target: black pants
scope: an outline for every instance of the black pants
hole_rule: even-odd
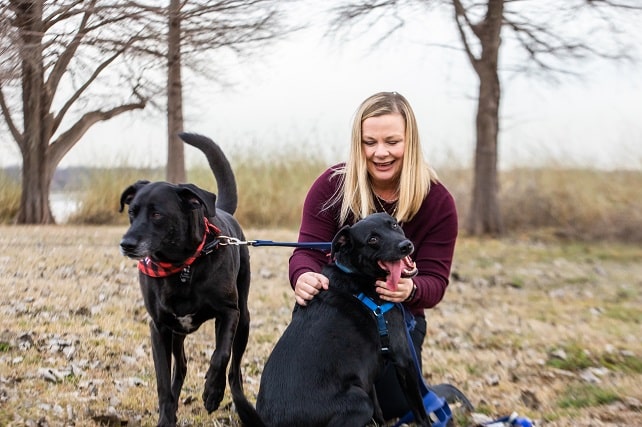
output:
[[[410,407],[398,382],[393,364],[387,361],[384,369],[375,383],[375,387],[378,400],[383,413],[384,419],[389,420],[403,416],[410,411]],[[421,352],[426,333],[426,322],[425,317],[420,317],[415,317],[416,324],[414,328],[410,333],[417,357],[420,369],[421,371]]]

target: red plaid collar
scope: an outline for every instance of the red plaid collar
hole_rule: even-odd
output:
[[[176,264],[167,262],[158,262],[154,261],[148,256],[138,262],[138,270],[147,276],[158,278],[166,277],[177,273],[194,263],[195,260],[202,255],[202,251],[206,243],[208,235],[220,235],[221,231],[205,217],[204,218],[205,230],[203,238],[193,255],[180,264]]]

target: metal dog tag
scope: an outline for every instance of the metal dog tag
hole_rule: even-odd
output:
[[[185,267],[184,267],[180,274],[180,281],[183,283],[185,283],[189,281],[191,276],[191,269],[189,265]]]

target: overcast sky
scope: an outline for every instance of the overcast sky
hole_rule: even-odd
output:
[[[407,97],[415,109],[426,154],[429,160],[438,167],[450,165],[469,166],[474,152],[477,78],[461,51],[441,48],[428,48],[419,41],[428,24],[433,32],[453,41],[452,24],[448,19],[435,18],[430,24],[423,22],[404,31],[373,50],[367,36],[352,42],[341,42],[322,37],[320,27],[304,31],[266,51],[261,57],[251,58],[239,64],[230,59],[227,76],[236,83],[236,88],[223,90],[213,83],[187,76],[185,102],[186,130],[205,134],[216,140],[229,155],[246,154],[269,157],[285,157],[293,151],[322,157],[330,163],[345,158],[353,112],[364,98],[378,91],[397,91]],[[574,166],[642,168],[642,66],[594,61],[583,64],[585,79],[567,80],[557,86],[518,74],[502,72],[500,167],[553,162]],[[162,115],[131,113],[94,126],[62,162],[61,166],[85,164],[107,166],[123,164],[151,166],[164,165],[166,153],[166,122]],[[6,133],[0,141],[0,167],[19,162],[18,148]],[[190,147],[188,154],[189,162],[202,160]],[[630,35],[642,41],[642,29]],[[501,52],[506,63],[511,53]]]

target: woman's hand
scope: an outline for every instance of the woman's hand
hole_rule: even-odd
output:
[[[376,291],[382,300],[383,300],[395,303],[404,302],[408,300],[413,295],[415,287],[412,278],[401,278],[397,284],[397,289],[394,291],[387,289],[385,281],[376,281]]]
[[[327,291],[329,284],[329,279],[325,276],[319,273],[311,272],[307,272],[300,275],[297,280],[294,289],[296,302],[300,305],[303,306],[307,305],[307,302],[313,299],[322,289]]]

